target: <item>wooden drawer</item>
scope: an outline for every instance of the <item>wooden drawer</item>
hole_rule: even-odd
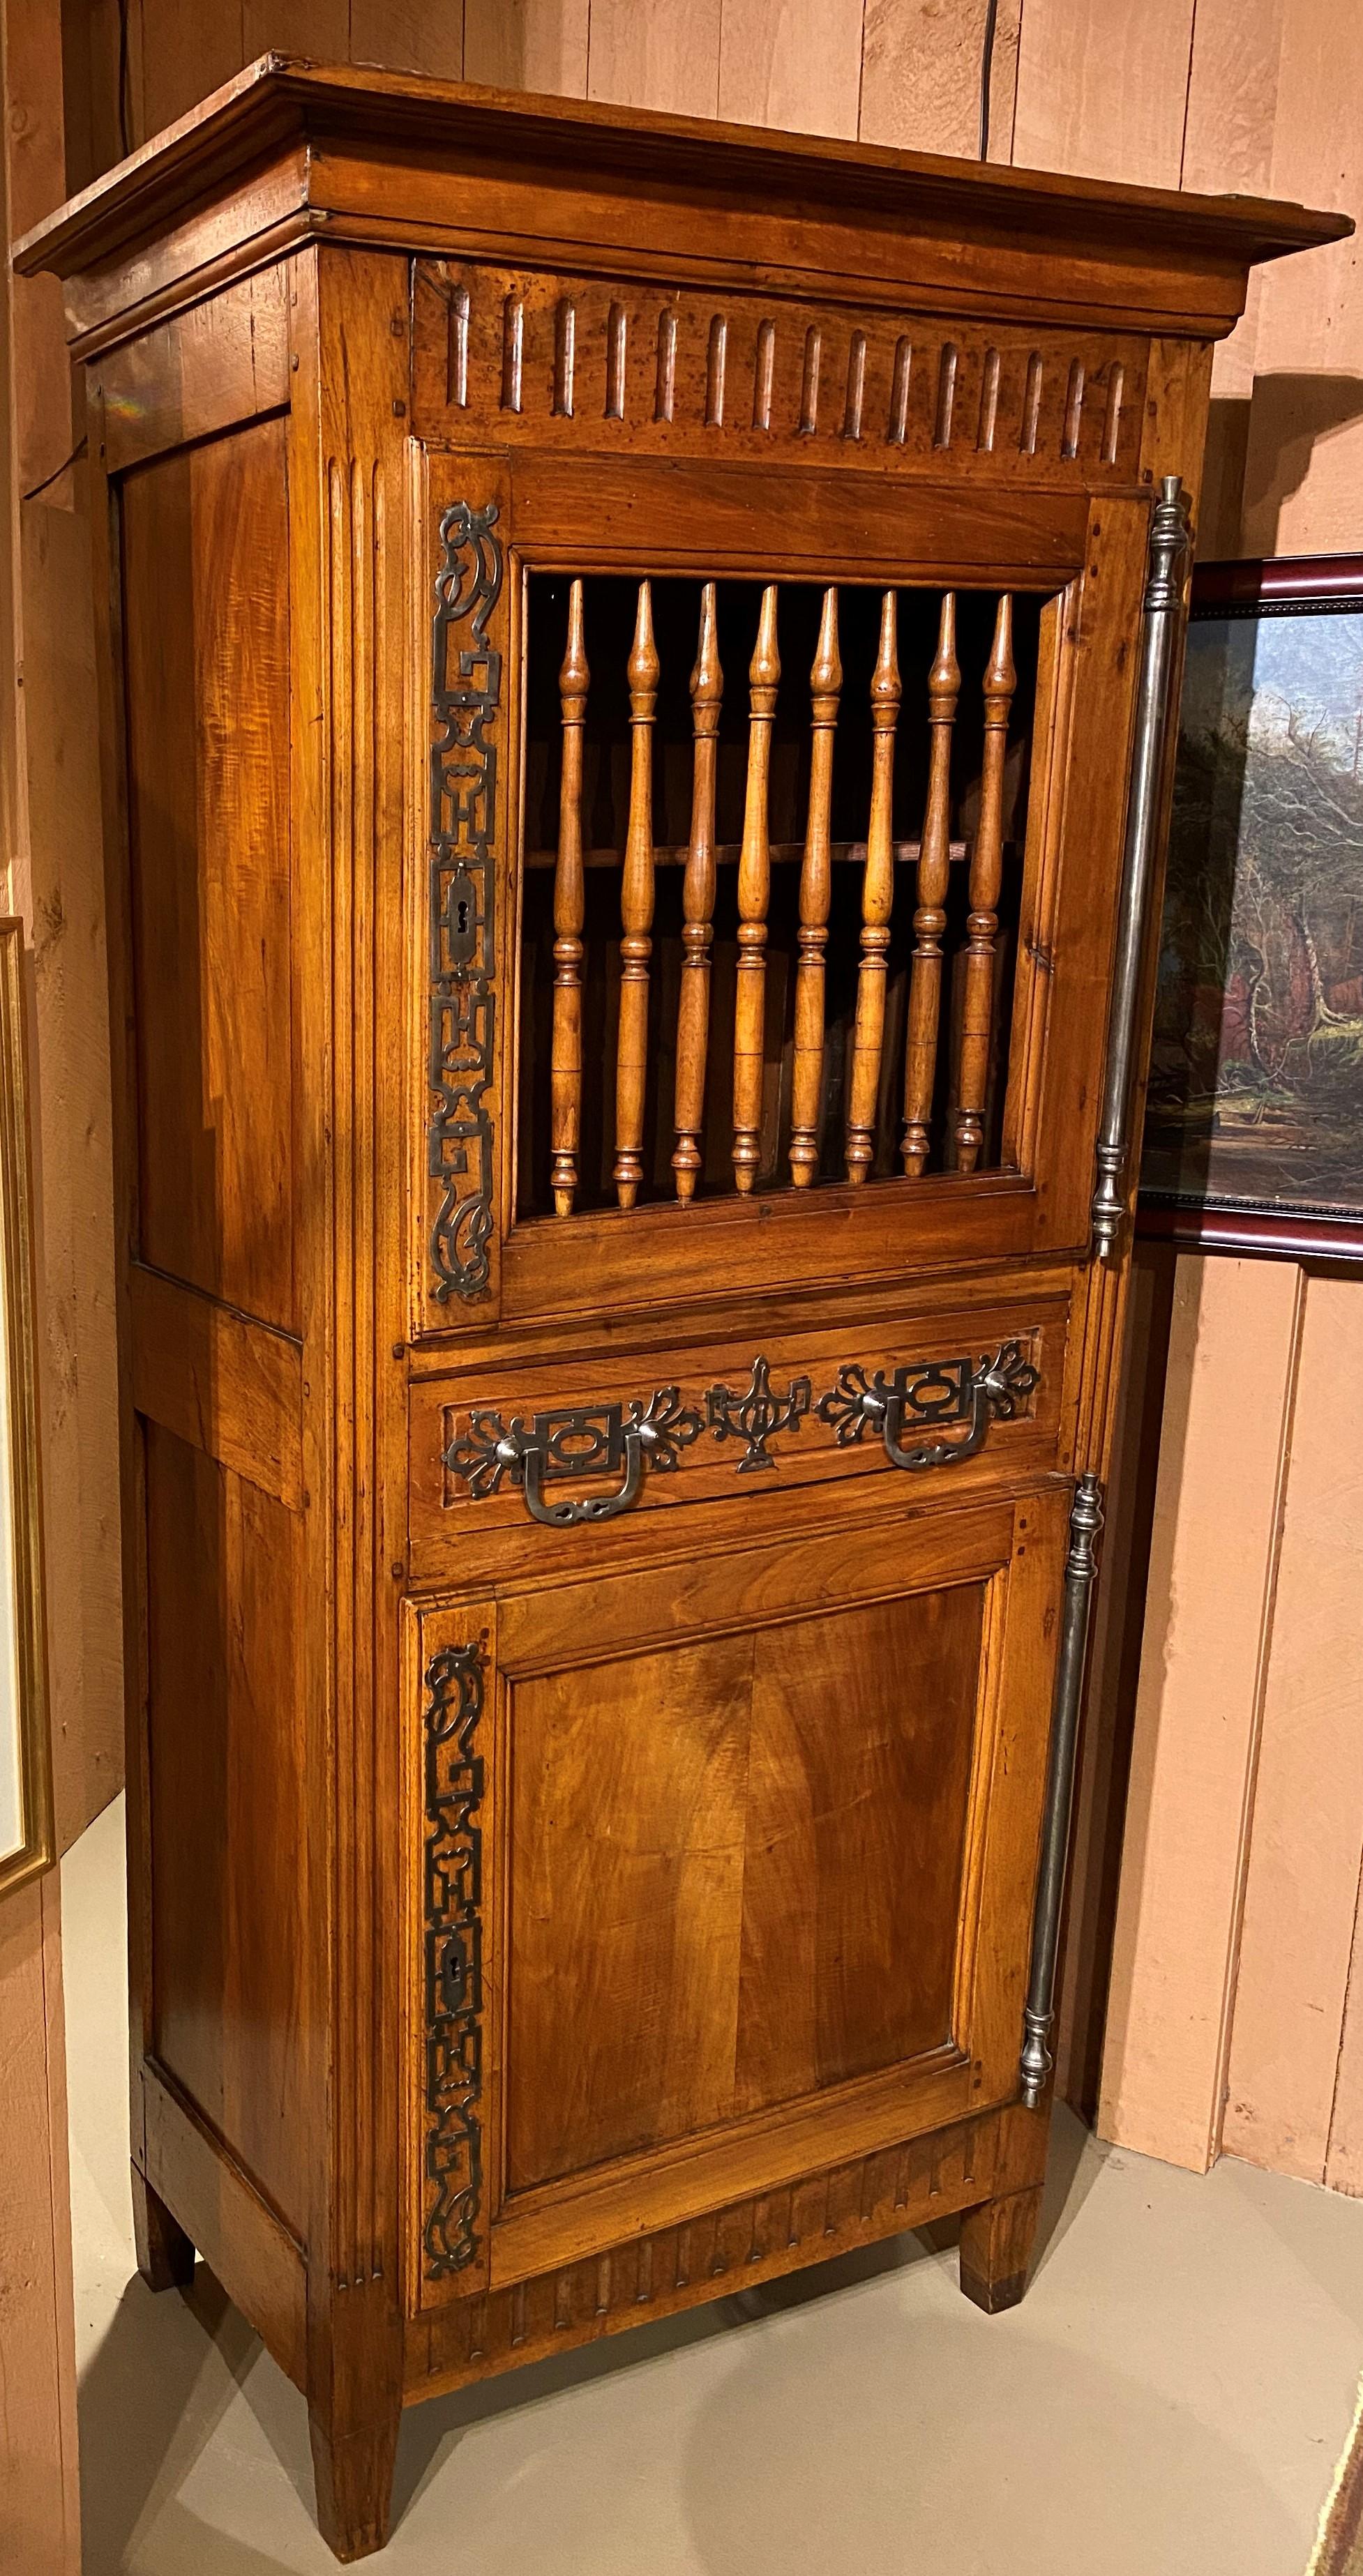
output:
[[[1055,1470],[1060,1454],[1068,1299],[1054,1293],[951,1308],[888,1329],[883,1318],[783,1330],[769,1339],[685,1343],[673,1334],[653,1347],[517,1363],[501,1358],[413,1383],[410,1416],[411,1580],[417,1585],[509,1578],[555,1565],[614,1562],[642,1521],[693,1505],[742,1505],[739,1532],[771,1518],[770,1505],[793,1490],[865,1478],[906,1480],[921,1500],[948,1481],[966,1492]],[[585,1503],[608,1511],[585,1525],[549,1526],[531,1516],[525,1458],[514,1455],[518,1441],[543,1450],[543,1465],[532,1462],[535,1493],[546,1511]],[[901,1453],[941,1452],[919,1472],[892,1464],[881,1419],[858,1403],[861,1393],[899,1398],[889,1428]],[[611,1499],[628,1488],[632,1412],[657,1434],[639,1459],[634,1500],[612,1516]],[[991,1364],[998,1393],[976,1391],[986,1364]]]

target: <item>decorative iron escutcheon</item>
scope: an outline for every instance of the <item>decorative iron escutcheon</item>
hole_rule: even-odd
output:
[[[844,1364],[833,1387],[817,1402],[816,1413],[832,1429],[840,1447],[861,1442],[869,1429],[881,1436],[887,1457],[898,1469],[921,1470],[963,1462],[983,1448],[992,1420],[1012,1420],[1039,1383],[1039,1373],[1013,1339],[974,1366],[969,1357],[898,1366],[891,1375],[879,1370],[870,1376],[857,1364]],[[958,1439],[935,1438],[910,1447],[903,1444],[909,1424],[937,1430],[960,1422],[968,1426]]]
[[[679,1450],[694,1441],[704,1427],[699,1412],[683,1406],[677,1385],[655,1389],[649,1399],[591,1407],[564,1407],[510,1419],[484,1407],[471,1410],[468,1430],[445,1451],[445,1464],[450,1473],[466,1481],[475,1500],[497,1492],[504,1481],[523,1492],[527,1509],[536,1520],[556,1528],[607,1520],[629,1508],[637,1498],[646,1468],[663,1472],[676,1469]],[[546,1501],[544,1488],[556,1481],[596,1476],[617,1478],[615,1490],[604,1495]]]
[[[778,1397],[771,1385],[769,1363],[760,1354],[753,1363],[748,1388],[739,1392],[717,1383],[706,1390],[707,1423],[717,1440],[738,1436],[746,1445],[737,1467],[740,1474],[775,1468],[777,1463],[767,1444],[776,1434],[797,1429],[810,1408],[811,1382],[807,1375],[790,1381],[785,1397]]]

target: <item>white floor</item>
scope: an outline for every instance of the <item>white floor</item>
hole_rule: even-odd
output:
[[[381,2566],[431,2576],[896,2576],[1303,2576],[1363,2368],[1363,2205],[1225,2161],[1205,2180],[1095,2143],[1062,2114],[1040,2267],[1022,2308],[989,2321],[958,2294],[953,2253],[910,2239],[407,2413],[399,2457],[395,2536]],[[154,2298],[134,2275],[126,2160],[121,1811],[111,1809],[67,1856],[63,1878],[87,2576],[249,2576],[335,2568],[313,2527],[304,2406],[202,2269],[190,2294]]]

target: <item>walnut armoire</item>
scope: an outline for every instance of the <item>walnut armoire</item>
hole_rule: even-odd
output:
[[[1022,2295],[1046,2155],[1055,1955],[1125,1256],[1181,625],[1213,345],[1241,313],[1249,266],[1349,229],[1291,206],[1179,196],[266,58],[39,228],[16,256],[64,276],[96,464],[124,1405],[134,2172],[142,2268],[154,2287],[185,2279],[198,2247],[309,2403],[322,2529],[346,2559],[382,2545],[401,2405],[948,2213],[961,2213],[961,2286],[990,2310]]]

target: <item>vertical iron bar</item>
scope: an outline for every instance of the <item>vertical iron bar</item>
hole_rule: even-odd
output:
[[[1177,476],[1165,476],[1151,521],[1149,574],[1143,604],[1141,664],[1102,1114],[1096,1153],[1097,1181],[1091,1208],[1093,1248],[1099,1258],[1113,1258],[1119,1248],[1125,1212],[1122,1182],[1128,1155],[1132,1072],[1146,916],[1155,860],[1161,782],[1182,599],[1181,559],[1189,543],[1186,499]]]
[[[1070,1519],[1070,1545],[1066,1563],[1062,1630],[1054,1684],[1041,1853],[1035,1898],[1030,1972],[1021,2058],[1022,2100],[1029,2107],[1038,2108],[1053,2062],[1048,2040],[1054,2018],[1056,1966],[1071,1823],[1079,1716],[1097,1564],[1096,1543],[1103,1524],[1103,1490],[1096,1476],[1086,1473],[1078,1482]]]

